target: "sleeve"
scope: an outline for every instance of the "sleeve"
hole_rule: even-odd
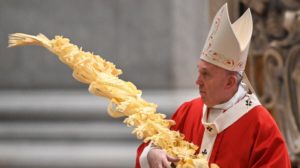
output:
[[[142,143],[138,148],[136,154],[136,161],[135,168],[141,168],[140,162],[140,158],[144,150],[149,144],[150,143]]]
[[[282,168],[289,168],[291,167],[291,163],[288,152],[287,147],[283,138],[275,122],[272,118],[271,116],[266,118],[263,125],[258,131],[257,136],[255,141],[250,159],[250,166],[248,167],[255,168],[267,168],[271,167]]]
[[[148,164],[147,157],[147,155],[150,149],[149,142],[147,143],[143,143],[138,147],[136,155],[136,161],[135,168],[147,168]],[[182,117],[184,116],[184,112],[188,105],[188,103],[185,103],[181,105],[173,115],[172,118],[176,123],[177,124],[173,126],[169,129],[174,130],[179,130],[180,125],[182,124],[179,124],[184,122],[181,122]]]
[[[140,166],[142,168],[149,168],[149,165],[147,157],[148,153],[152,148],[152,144],[150,142],[144,149],[140,156],[139,160]]]

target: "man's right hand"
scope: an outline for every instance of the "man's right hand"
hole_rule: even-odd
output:
[[[180,160],[177,158],[169,156],[166,152],[161,149],[157,148],[154,148],[150,150],[147,156],[148,161],[150,168],[171,168],[171,163],[173,162],[177,162]]]

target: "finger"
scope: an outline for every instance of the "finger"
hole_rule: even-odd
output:
[[[180,159],[176,157],[174,157],[167,155],[167,158],[169,162],[178,162]]]
[[[163,164],[153,164],[148,166],[150,166],[150,168],[164,168]]]
[[[171,167],[170,163],[171,164],[169,161],[165,160],[163,160],[163,164],[162,162],[164,168],[171,168]]]
[[[166,168],[162,165],[164,164],[160,164],[154,167],[152,168]]]

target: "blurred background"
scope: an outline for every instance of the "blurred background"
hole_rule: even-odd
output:
[[[140,143],[131,132],[132,128],[128,128],[122,122],[123,118],[114,119],[107,115],[106,109],[108,104],[106,99],[89,94],[87,90],[88,86],[77,81],[72,76],[72,71],[52,54],[44,48],[33,46],[7,48],[8,35],[17,32],[35,35],[42,33],[51,39],[56,35],[62,35],[70,39],[72,43],[83,47],[83,51],[90,51],[101,56],[123,70],[122,79],[133,82],[137,87],[143,91],[143,99],[159,104],[158,113],[172,114],[180,104],[199,95],[195,85],[197,74],[197,66],[196,62],[200,54],[208,29],[208,1],[192,0],[188,2],[177,0],[57,0],[0,0],[0,163],[0,167],[11,168],[124,168],[134,167],[136,149]]]
[[[300,2],[296,0],[264,0],[260,1],[236,0],[124,0],[0,0],[0,167],[11,168],[125,168],[134,167],[136,149],[140,143],[131,133],[132,128],[127,128],[122,122],[123,118],[113,120],[106,112],[108,102],[103,98],[89,94],[87,90],[88,86],[81,83],[72,78],[72,71],[44,48],[33,46],[7,48],[8,35],[17,32],[35,35],[42,33],[51,39],[56,35],[62,35],[70,39],[72,43],[83,47],[83,51],[90,51],[101,56],[123,70],[122,79],[133,82],[142,91],[144,100],[158,104],[158,112],[171,115],[180,104],[198,96],[195,82],[197,75],[197,62],[207,35],[212,18],[221,5],[228,1],[231,19],[235,20],[249,7],[252,11],[254,22],[254,29],[247,70],[248,75],[262,103],[271,111],[287,141],[292,162],[296,168],[299,159],[300,147],[300,103],[298,96],[300,92],[299,65],[298,61],[300,36],[298,28],[300,24]]]

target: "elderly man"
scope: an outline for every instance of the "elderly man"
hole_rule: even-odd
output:
[[[286,168],[291,167],[287,149],[283,138],[274,120],[267,110],[261,105],[256,97],[241,80],[245,68],[252,32],[252,18],[249,8],[238,20],[231,24],[228,14],[227,4],[224,4],[217,13],[215,17],[198,64],[199,75],[196,82],[199,87],[201,97],[184,103],[171,118],[177,122],[171,129],[179,131],[185,135],[185,139],[192,142],[201,148],[197,151],[202,153],[210,163],[215,163],[222,168],[259,168],[263,167]],[[179,160],[168,155],[162,150],[147,144],[142,144],[138,149],[136,167],[144,167],[159,168],[170,167],[170,162],[175,162]]]

